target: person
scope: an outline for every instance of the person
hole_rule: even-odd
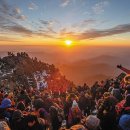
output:
[[[126,99],[123,110],[122,109],[122,113],[119,120],[119,128],[121,128],[123,130],[130,130],[130,122],[129,124],[130,120],[130,95],[127,95]]]
[[[116,110],[115,108],[116,102],[114,100],[116,99],[111,97],[111,96],[109,97],[104,99],[103,103],[101,104],[98,110],[97,116],[100,120],[100,125],[102,129],[103,130],[116,130],[117,124],[116,120],[117,116]]]
[[[70,128],[70,130],[89,130],[82,125],[78,124],[79,125],[75,125]]]
[[[95,116],[91,115],[89,115],[86,119],[85,127],[89,130],[99,130],[100,126],[100,119]]]
[[[3,110],[0,109],[0,130],[11,130],[4,116],[4,114]]]
[[[122,99],[122,95],[120,87],[120,84],[116,81],[114,84],[114,88],[112,89],[111,94],[119,101],[123,100]]]
[[[0,108],[4,108],[2,109],[7,108],[11,107],[11,101],[8,97],[8,94],[5,94],[0,106]]]
[[[25,119],[21,111],[19,110],[15,110],[12,115],[12,118],[10,122],[11,125],[11,129],[14,130],[26,130],[27,126],[26,125]]]
[[[81,94],[79,98],[78,105],[79,103],[79,107],[82,112],[82,114],[83,112],[85,116],[85,111],[87,107],[88,103],[89,102],[85,96],[84,92],[81,92]]]
[[[37,117],[36,115],[30,114],[27,116],[27,122],[28,130],[45,130],[46,128],[44,124],[45,123],[43,119],[42,121],[42,119]]]
[[[20,100],[25,101],[25,106],[28,106],[29,103],[31,103],[31,100],[28,94],[25,90],[21,90],[20,95],[18,98],[18,101],[22,101]]]
[[[49,110],[50,114],[50,118],[52,129],[53,130],[58,130],[61,126],[62,121],[60,121],[58,115],[58,111],[56,107],[55,106],[51,106]]]
[[[79,123],[80,123],[82,115],[82,113],[79,107],[77,102],[74,100],[72,104],[72,106],[69,111],[68,120],[69,127],[70,126],[75,125]]]

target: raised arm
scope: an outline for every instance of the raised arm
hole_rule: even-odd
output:
[[[124,67],[121,66],[123,65],[117,65],[117,69],[118,68],[122,70],[128,74],[130,74],[130,70],[129,70]]]

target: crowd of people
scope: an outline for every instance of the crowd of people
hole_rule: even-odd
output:
[[[20,88],[15,88],[13,91],[9,89],[5,89],[5,86],[0,86],[0,130],[130,130],[130,85],[126,83],[122,83],[122,81],[117,79],[111,79],[99,82],[95,82],[93,86],[89,86],[85,83],[83,86],[79,86],[74,89],[73,90],[70,86],[66,92],[58,92],[60,91],[53,92],[49,90],[40,90],[40,91],[35,88],[28,88],[24,89]],[[122,70],[123,66],[116,66]]]

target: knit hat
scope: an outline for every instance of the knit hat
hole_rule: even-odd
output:
[[[77,107],[78,107],[78,103],[74,100],[72,104],[72,108]]]
[[[7,98],[4,98],[1,103],[0,108],[6,108],[11,107],[11,100]]]
[[[90,115],[86,118],[86,126],[88,129],[95,130],[99,127],[100,121],[96,116]]]
[[[130,115],[125,114],[123,115],[122,115],[119,121],[119,125],[122,129],[123,130],[130,130]]]

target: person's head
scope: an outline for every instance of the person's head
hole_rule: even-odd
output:
[[[75,125],[71,127],[70,130],[87,130],[87,128],[86,128],[82,125]]]
[[[17,109],[23,111],[24,111],[26,107],[25,108],[25,104],[24,101],[20,101],[17,105]]]
[[[31,115],[28,115],[27,119],[27,123],[29,127],[33,127],[36,123],[38,119],[36,115],[35,115],[29,114]]]
[[[74,100],[73,99],[72,108],[77,108],[78,107],[78,103]]]
[[[40,108],[39,110],[38,108],[38,116],[41,118],[45,118],[49,115],[48,114],[44,108]]]
[[[13,112],[12,119],[14,120],[21,119],[23,116],[22,112],[20,110],[16,110]]]
[[[114,84],[114,88],[120,88],[120,83],[117,81],[115,81]]]
[[[119,122],[119,126],[121,129],[122,130],[130,130],[130,122],[129,124],[130,120],[130,115],[129,114],[125,114],[121,116]]]
[[[7,92],[4,96],[4,98],[9,98],[7,97],[9,96]]]
[[[2,104],[1,102],[0,108],[7,108],[11,107],[11,100],[7,98],[5,98],[4,100],[3,98]]]
[[[100,118],[99,120],[96,116],[90,115],[86,118],[86,125],[85,123],[87,129],[88,128],[90,130],[97,130],[97,127],[98,129],[100,122]]]
[[[37,110],[44,107],[44,103],[42,99],[38,98],[40,99],[35,99],[33,103],[35,109]]]
[[[110,93],[109,92],[105,92],[103,95],[103,97],[104,99],[109,97],[110,95]]]

